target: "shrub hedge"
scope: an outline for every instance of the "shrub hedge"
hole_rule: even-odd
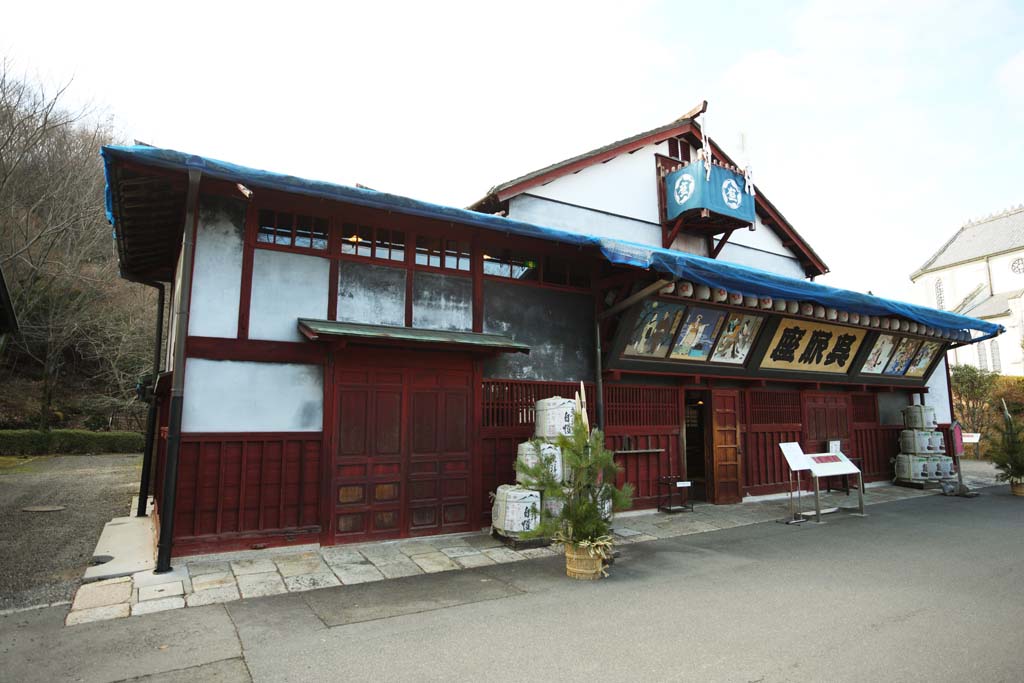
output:
[[[82,430],[67,429],[46,431],[30,430],[0,430],[0,455],[86,454],[109,453],[128,453],[141,452],[144,447],[144,435],[134,432],[97,432]]]

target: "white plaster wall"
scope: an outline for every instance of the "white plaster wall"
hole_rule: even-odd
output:
[[[1012,273],[1011,264],[1016,258],[1024,258],[1024,250],[1018,250],[992,257],[989,264],[991,273],[993,288],[995,292],[1003,292],[1024,289],[1024,274]]]
[[[807,277],[799,261],[792,257],[768,252],[738,244],[733,244],[732,237],[726,244],[717,258],[721,260],[748,266],[798,279]]]
[[[623,153],[604,163],[593,164],[577,173],[560,177],[550,183],[530,189],[530,193],[568,203],[591,208],[654,224],[658,222],[657,186],[653,155],[657,151],[665,155],[668,144],[664,142],[659,145],[648,145],[632,153]]]
[[[988,295],[988,274],[984,261],[954,266],[925,274],[915,281],[913,290],[917,302],[926,306],[939,308],[936,293],[936,283],[941,277],[945,300],[942,309],[952,310],[981,285],[983,288],[978,300]]]
[[[242,262],[243,226],[233,224],[229,216],[221,210],[202,211],[196,241],[195,262],[189,321],[189,334],[197,336],[236,338],[237,334]]]
[[[657,247],[661,246],[661,227],[656,223],[651,223],[636,219],[611,215],[597,211],[549,200],[530,194],[522,194],[511,199],[509,203],[509,217],[514,219],[563,230],[609,238],[633,241]]]
[[[927,382],[928,391],[925,395],[925,405],[934,406],[937,422],[941,424],[947,424],[951,422],[949,394],[949,387],[946,374],[946,360],[942,359]],[[920,394],[913,394],[914,405],[921,403]]]
[[[329,291],[329,260],[315,256],[256,248],[254,256],[249,328],[250,339],[286,341],[299,341],[303,338],[298,334],[296,320],[301,317],[320,319],[327,319]]]
[[[186,364],[182,425],[183,432],[266,432],[321,431],[323,415],[323,380],[321,367],[314,365],[226,361],[189,359]]]

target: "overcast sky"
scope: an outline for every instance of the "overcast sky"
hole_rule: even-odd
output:
[[[707,98],[710,134],[736,157],[749,156],[759,186],[834,271],[821,282],[903,299],[913,298],[908,276],[966,221],[1024,202],[1024,3],[1011,1],[701,2],[491,2],[231,3],[209,1],[164,3],[18,2],[2,10],[0,49],[19,71],[53,84],[73,79],[69,103],[89,102],[112,116],[123,138],[312,178],[368,187],[464,207],[501,181],[670,121]]]

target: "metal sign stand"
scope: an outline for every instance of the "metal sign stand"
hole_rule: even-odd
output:
[[[864,509],[864,496],[863,473],[843,454],[837,450],[831,453],[808,455],[810,470],[814,481],[815,509],[813,513],[804,513],[805,516],[814,515],[816,523],[822,524],[822,515],[837,512],[839,508],[833,507],[822,510],[820,498],[820,481],[821,477],[853,474],[857,474],[858,506],[858,512],[853,514],[860,517],[866,516]]]
[[[776,521],[789,525],[802,523],[807,521],[802,512],[802,484],[799,472],[806,468],[804,455],[798,443],[794,442],[788,442],[779,444],[789,467],[789,517]],[[794,509],[793,475],[794,471],[796,473],[797,489],[797,503]]]

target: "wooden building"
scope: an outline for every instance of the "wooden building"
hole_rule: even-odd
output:
[[[689,116],[497,187],[470,210],[440,206],[364,189],[326,184],[149,147],[104,147],[110,214],[124,278],[168,289],[171,312],[166,356],[157,388],[158,418],[142,488],[152,488],[161,518],[161,565],[177,554],[314,542],[326,544],[476,530],[489,523],[490,491],[512,480],[516,446],[532,434],[534,402],[553,395],[569,396],[584,381],[594,411],[642,508],[656,505],[658,477],[682,474],[695,482],[695,494],[717,504],[781,490],[788,478],[778,442],[799,441],[810,452],[837,438],[872,481],[891,478],[902,406],[924,399],[949,413],[943,350],[1001,330],[992,323],[814,284],[827,267],[765,196],[750,185],[716,146],[710,168],[695,159],[702,142],[699,125]],[[716,193],[739,213],[685,204],[704,184]]]

